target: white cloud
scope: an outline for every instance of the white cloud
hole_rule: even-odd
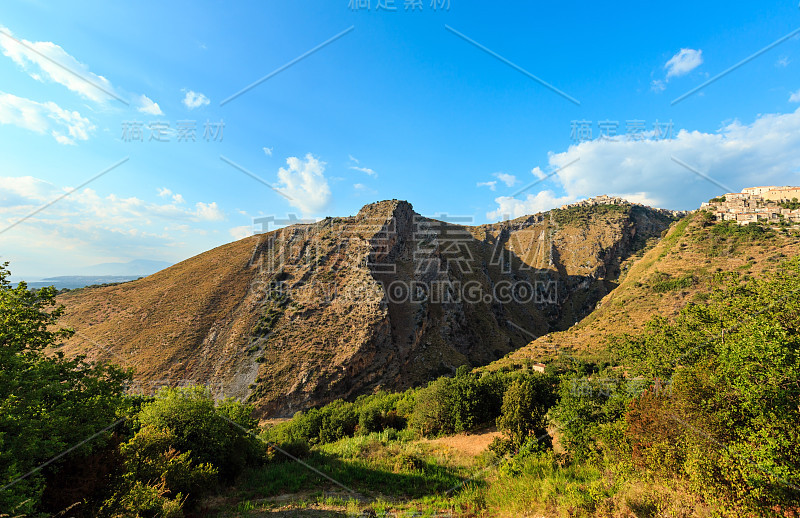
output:
[[[638,200],[654,206],[675,209],[696,209],[701,202],[730,190],[756,185],[784,185],[800,183],[800,108],[792,113],[762,115],[750,124],[733,121],[714,133],[681,130],[672,140],[595,140],[571,146],[565,152],[549,154],[549,166],[553,169],[564,168],[551,178],[563,188],[564,196],[558,197],[549,192],[521,200],[497,198],[498,209],[489,213],[489,217],[497,218],[505,214],[518,215],[524,210],[541,209],[549,203],[554,207],[565,202],[603,194],[622,196],[632,201]],[[718,185],[676,163],[673,157],[689,165],[723,186]]]
[[[3,92],[0,92],[0,124],[10,124],[42,134],[49,133],[59,144],[75,144],[75,140],[87,140],[96,127],[86,118],[81,116],[79,112],[64,109],[53,102],[42,103]]]
[[[376,193],[378,192],[362,183],[354,183],[353,187],[357,193],[358,194],[367,194],[371,195],[378,194]]]
[[[800,89],[795,92],[791,93],[789,100],[789,102],[797,103],[800,102]]]
[[[118,95],[113,86],[106,78],[91,72],[88,67],[69,54],[60,46],[52,42],[43,41],[33,42],[18,38],[8,36],[13,34],[7,28],[0,26],[0,31],[6,34],[0,34],[0,48],[5,56],[10,58],[19,65],[33,78],[43,82],[47,79],[64,86],[82,97],[97,102],[105,102],[113,99],[113,95]]]
[[[364,173],[368,175],[368,176],[377,177],[377,173],[371,168],[357,166],[361,163],[357,158],[350,154],[349,153],[348,157],[350,161],[357,165],[351,165],[348,169],[359,171]]]
[[[544,179],[547,175],[547,174],[543,172],[539,166],[535,166],[531,171],[531,173],[539,179]]]
[[[181,194],[174,194],[172,197],[173,201],[176,203],[181,204],[185,203],[185,200]]]
[[[508,173],[497,172],[492,175],[499,180],[480,182],[477,182],[477,187],[488,187],[492,191],[496,191],[497,185],[499,181],[503,183],[508,187],[513,187],[518,181],[515,175],[507,174]]]
[[[13,257],[18,269],[21,265],[29,270],[46,270],[55,274],[68,274],[71,266],[83,266],[100,262],[97,258],[108,257],[124,260],[141,257],[177,261],[221,244],[210,223],[223,220],[225,216],[215,202],[197,203],[192,206],[178,205],[173,199],[166,202],[150,202],[134,197],[122,197],[111,194],[102,196],[89,187],[71,193],[3,234],[3,255]],[[31,176],[0,177],[0,228],[4,228],[31,214],[34,210],[72,190]],[[61,252],[55,258],[47,250],[57,249]]]
[[[527,194],[526,198],[522,200],[511,197],[499,197],[494,200],[499,205],[496,210],[487,213],[487,218],[495,220],[499,220],[512,219],[526,215],[545,211],[575,201],[575,198],[568,195],[560,197],[556,196],[552,190],[541,191],[536,194]]]
[[[167,188],[158,188],[158,195],[161,197],[167,197],[172,195],[173,194],[171,190]]]
[[[790,59],[786,56],[782,56],[777,60],[776,65],[777,67],[784,68],[790,63]]]
[[[507,186],[512,188],[518,181],[515,175],[508,174],[500,172],[493,174],[497,178]]]
[[[372,169],[364,167],[352,166],[351,165],[350,169],[359,171],[364,173],[370,176],[375,177],[377,176],[377,173]]]
[[[146,113],[152,115],[164,115],[158,104],[153,101],[145,95],[140,95],[137,100],[137,109],[139,112]]]
[[[661,80],[653,80],[651,83],[651,91],[658,93],[663,92],[666,88],[666,86],[665,81]]]
[[[683,48],[669,60],[667,62],[664,67],[667,71],[666,78],[677,77],[687,74],[699,66],[703,63],[702,50],[696,50],[687,48]]]
[[[325,163],[318,160],[309,153],[304,160],[297,157],[289,157],[286,161],[289,168],[280,168],[278,172],[279,183],[276,187],[291,198],[288,204],[301,210],[304,216],[312,215],[325,208],[330,200],[331,192],[327,180],[324,175]]]
[[[237,240],[252,236],[253,234],[252,226],[248,225],[244,226],[239,226],[231,228],[228,231],[231,236],[236,240]]]
[[[262,147],[262,149],[266,155],[271,157],[273,153],[273,148],[271,147]]]
[[[221,221],[225,219],[225,214],[218,208],[216,201],[209,204],[201,202],[197,202],[195,206],[196,210],[192,214],[200,221]],[[179,203],[183,203],[183,200],[181,196]]]
[[[194,109],[206,105],[210,104],[210,100],[204,94],[190,90],[184,90],[185,94],[184,98],[182,102],[189,110]]]

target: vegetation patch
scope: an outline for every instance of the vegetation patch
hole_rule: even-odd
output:
[[[560,225],[585,225],[594,220],[601,219],[605,219],[611,216],[618,217],[629,213],[632,207],[628,205],[606,204],[608,205],[582,206],[572,206],[560,209],[554,209],[550,211],[555,222]]]
[[[694,273],[688,273],[675,278],[674,278],[668,274],[660,272],[657,272],[652,275],[649,281],[649,285],[652,290],[657,293],[661,293],[689,288],[697,284],[698,280]]]

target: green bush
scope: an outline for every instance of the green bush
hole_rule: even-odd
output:
[[[497,419],[497,426],[499,430],[503,431],[512,449],[518,449],[529,440],[540,441],[548,447],[551,443],[551,439],[546,430],[547,421],[546,414],[555,402],[555,396],[552,381],[549,377],[538,375],[517,377],[504,393],[501,414]]]
[[[104,516],[109,516],[114,518],[131,517],[166,518],[184,518],[182,496],[179,494],[171,498],[165,495],[163,484],[149,484],[138,481],[127,491],[114,496],[112,501],[102,512]]]
[[[574,460],[581,462],[596,462],[605,456],[603,435],[606,425],[615,422],[624,415],[627,403],[634,395],[628,390],[631,386],[624,379],[617,376],[593,377],[571,376],[563,379],[560,385],[558,402],[550,412],[550,416],[560,431],[560,440]]]
[[[783,208],[793,210],[800,209],[800,202],[796,197],[789,201],[782,201],[778,203],[779,206]]]
[[[215,467],[224,481],[230,481],[249,464],[258,462],[263,450],[263,445],[251,434],[255,431],[257,423],[250,415],[253,409],[233,400],[227,400],[216,405],[209,389],[201,386],[183,388],[165,388],[157,393],[154,401],[143,406],[138,416],[138,420],[142,427],[150,427],[169,430],[175,437],[174,447],[181,452],[191,451],[193,460],[200,463],[208,463]]]
[[[409,419],[410,426],[426,436],[457,433],[470,430],[482,425],[489,424],[499,416],[504,390],[515,374],[497,372],[483,375],[473,373],[460,375],[453,378],[440,378],[432,382],[426,387],[416,391],[413,410]]]
[[[800,505],[800,476],[796,467],[800,454],[800,410],[796,404],[800,399],[800,301],[800,260],[795,258],[782,264],[781,269],[766,279],[741,278],[731,275],[719,276],[719,284],[704,304],[688,304],[672,323],[662,318],[652,319],[642,335],[621,337],[611,343],[627,371],[633,374],[672,380],[669,392],[647,391],[630,403],[623,414],[625,440],[617,443],[622,454],[627,446],[630,459],[636,466],[662,476],[687,480],[691,488],[727,516],[771,515]]]
[[[654,292],[659,293],[684,289],[694,286],[697,282],[697,278],[692,273],[688,273],[676,278],[671,278],[668,274],[662,273],[656,273],[650,281],[651,288]]]
[[[183,504],[192,509],[202,496],[210,491],[216,484],[217,470],[209,464],[195,464],[192,460],[190,451],[180,452],[173,447],[177,439],[171,431],[146,426],[138,431],[129,441],[120,446],[123,470],[117,482],[113,495],[107,499],[99,514],[112,516],[138,513],[146,515],[153,513],[157,516],[182,516],[174,513],[183,508]]]
[[[352,403],[346,402],[341,400],[337,400],[325,406],[319,411],[320,417],[320,426],[317,439],[321,443],[333,442],[342,438],[349,437],[354,434],[359,418]]]
[[[357,399],[355,403],[356,411],[358,415],[358,434],[365,435],[374,432],[379,432],[389,428],[402,429],[406,427],[406,419],[398,414],[397,405],[404,396],[401,394],[392,394],[380,392],[375,394],[366,396],[362,396]]]
[[[715,236],[726,237],[732,237],[744,240],[748,240],[752,241],[770,238],[775,236],[775,232],[769,227],[759,222],[752,222],[745,225],[740,225],[732,221],[723,221],[717,223],[710,228],[710,233]]]

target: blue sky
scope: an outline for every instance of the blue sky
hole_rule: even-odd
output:
[[[0,256],[18,276],[36,277],[69,273],[90,264],[145,258],[175,262],[253,232],[253,218],[269,215],[281,218],[355,214],[363,204],[384,199],[407,199],[420,214],[469,216],[479,223],[524,215],[599,194],[614,194],[665,208],[692,209],[712,196],[749,185],[800,184],[800,36],[788,38],[676,103],[679,97],[800,28],[800,10],[796,2],[610,2],[560,6],[553,2],[479,2],[424,0],[412,11],[411,2],[370,0],[280,0],[224,5],[216,2],[56,3],[33,0],[6,0],[0,22],[0,227],[16,226],[0,233]],[[24,221],[19,220],[126,158],[125,162]],[[233,94],[293,61],[292,65],[226,103]],[[178,126],[195,129],[195,141],[178,141]],[[141,124],[143,142],[130,139],[136,122]],[[574,133],[574,127],[592,128],[592,138]],[[150,139],[168,124],[162,142]],[[287,194],[289,200],[251,175]]]

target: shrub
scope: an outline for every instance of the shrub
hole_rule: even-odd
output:
[[[417,392],[415,399],[415,404],[409,421],[410,425],[425,436],[433,436],[443,433],[452,433],[453,427],[451,389],[452,380],[448,378],[439,378]]]
[[[123,471],[116,483],[116,487],[111,498],[107,499],[99,514],[106,515],[129,515],[181,516],[184,502],[189,508],[194,507],[202,496],[216,485],[217,470],[209,464],[195,464],[192,460],[190,451],[180,452],[173,447],[177,439],[171,431],[146,426],[141,429],[126,443],[120,446],[120,450],[123,460]]]
[[[473,429],[481,425],[491,423],[499,414],[505,388],[514,375],[505,373],[492,373],[481,376],[471,373],[449,378],[439,378],[416,393],[413,411],[408,423],[425,436],[456,433]]]
[[[163,484],[148,484],[138,481],[126,492],[114,496],[113,507],[108,507],[102,511],[106,516],[121,517],[181,518],[184,516],[181,499],[182,495],[179,494],[172,498],[165,496]]]
[[[561,433],[560,440],[575,460],[582,462],[593,462],[603,458],[604,454],[603,430],[605,425],[615,422],[623,416],[627,403],[633,396],[629,393],[624,379],[616,377],[599,378],[567,377],[562,380],[559,390],[559,400],[550,413],[551,419],[555,421]]]
[[[324,443],[333,442],[342,438],[353,436],[358,422],[358,418],[353,405],[354,404],[340,400],[336,400],[325,406],[319,411],[320,417],[320,425],[317,438],[320,443]]]
[[[691,287],[697,283],[697,279],[693,274],[689,273],[673,279],[668,274],[660,273],[655,273],[650,282],[652,290],[657,293],[661,293],[670,291],[674,291]]]
[[[555,397],[550,378],[543,376],[536,375],[516,378],[504,393],[501,414],[497,421],[497,427],[504,432],[510,443],[511,448],[518,449],[531,438],[543,441],[545,445],[550,445],[551,440],[546,430],[546,413],[555,402]]]
[[[150,426],[157,429],[168,429],[175,437],[174,447],[181,452],[192,451],[192,458],[199,463],[209,463],[218,469],[221,477],[226,481],[232,480],[248,464],[257,462],[263,448],[259,441],[251,434],[256,426],[255,420],[250,417],[251,408],[233,400],[226,400],[216,406],[210,391],[206,387],[197,386],[184,388],[164,389],[158,392],[154,401],[143,406],[137,418],[143,427]]]
[[[400,394],[390,394],[383,392],[378,392],[377,394],[359,397],[355,402],[355,406],[358,416],[358,434],[365,435],[374,432],[380,432],[387,428],[402,429],[406,427],[406,419],[399,415],[397,410],[398,404],[404,395]]]

